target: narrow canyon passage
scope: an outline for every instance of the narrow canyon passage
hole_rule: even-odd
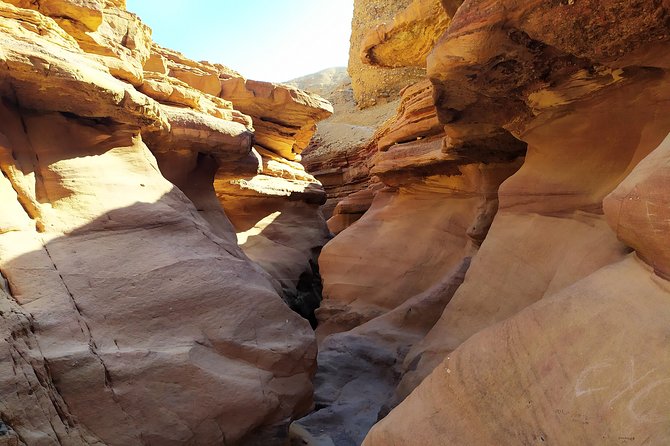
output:
[[[670,70],[670,1],[583,0],[542,2],[529,0],[354,0],[348,67],[335,67],[284,82],[255,81],[222,64],[202,61],[155,43],[151,29],[120,0],[0,0],[0,446],[94,445],[98,446],[245,445],[253,446],[560,445],[666,445],[670,440]]]

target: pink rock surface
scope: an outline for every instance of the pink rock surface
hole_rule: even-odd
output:
[[[179,54],[152,46],[148,29],[119,2],[65,0],[61,2],[0,2],[0,199],[3,210],[0,216],[0,386],[2,442],[31,445],[80,444],[102,445],[281,444],[286,438],[288,422],[310,410],[316,346],[309,323],[287,307],[281,283],[245,254],[214,190],[215,174],[223,165],[239,179],[247,177],[254,132],[252,118],[236,110],[231,102],[219,97],[221,77],[237,75],[223,66],[196,63]],[[324,195],[317,181],[277,154],[263,174],[287,187],[299,188],[311,181],[314,196]],[[290,243],[308,268],[312,251],[296,232]],[[309,230],[325,232],[325,220],[316,218],[304,223]],[[260,188],[255,193],[276,198],[270,188]],[[314,97],[295,89],[296,95],[309,102]],[[289,196],[278,197],[284,206],[290,206]]]

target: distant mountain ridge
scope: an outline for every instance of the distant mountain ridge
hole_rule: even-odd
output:
[[[306,91],[318,94],[324,97],[328,97],[332,91],[344,83],[351,82],[347,71],[347,67],[332,67],[323,70],[284,82],[284,84],[291,85]]]

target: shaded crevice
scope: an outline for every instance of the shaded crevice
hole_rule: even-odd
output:
[[[28,129],[28,125],[25,119],[24,110],[21,106],[18,95],[13,84],[9,84],[13,95],[13,100],[18,118],[27,141],[30,146],[32,157],[32,171],[35,176],[35,200],[39,202],[40,191],[46,197],[48,203],[48,196],[41,171],[39,168],[40,163],[39,158],[33,146]],[[11,185],[17,195],[18,201],[28,216],[35,221],[36,228],[39,233],[44,229],[39,219],[39,210],[36,203],[31,203],[31,201],[26,195],[4,170],[0,169]],[[11,155],[15,165],[20,166],[13,149]]]
[[[18,303],[12,292],[11,285],[7,277],[4,272],[0,269],[0,289],[3,291],[15,301]]]
[[[290,300],[289,304],[290,308],[301,316],[309,321],[312,328],[316,329],[318,322],[315,312],[320,306],[322,299],[323,284],[319,269],[318,260],[322,247],[312,249],[312,256],[309,260],[309,267],[300,275],[296,290],[296,294],[295,298]]]
[[[26,445],[28,444],[24,438],[16,430],[12,429],[11,425],[8,420],[8,418],[5,413],[0,412],[0,441],[4,438],[9,438],[10,440],[13,435],[18,440],[20,444]]]

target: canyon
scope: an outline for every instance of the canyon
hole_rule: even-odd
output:
[[[349,65],[280,84],[249,79],[225,65],[195,60],[153,42],[150,29],[119,0],[0,0],[0,446],[65,445],[298,445],[321,446],[472,445],[666,445],[670,440],[670,0],[355,0]]]

